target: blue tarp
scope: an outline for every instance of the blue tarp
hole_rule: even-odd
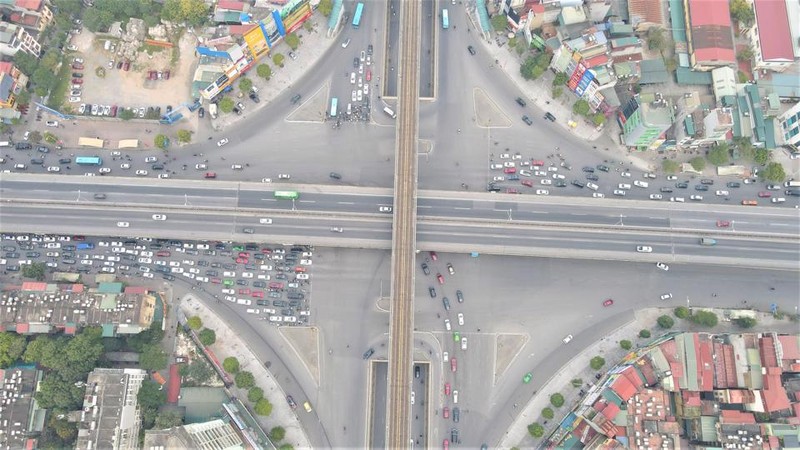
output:
[[[481,29],[482,27],[483,32],[490,33],[492,32],[491,22],[489,16],[488,12],[486,7],[485,0],[476,0],[476,6],[479,18]]]

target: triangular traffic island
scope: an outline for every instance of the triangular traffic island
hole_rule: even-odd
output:
[[[283,337],[306,367],[318,386],[320,383],[319,358],[319,332],[317,327],[280,327],[280,331]]]
[[[494,378],[494,385],[499,381],[527,343],[529,339],[529,335],[525,334],[501,334],[496,335],[495,369]]]
[[[473,88],[474,112],[478,126],[486,128],[505,128],[510,127],[512,123],[510,119],[491,98],[486,92],[479,88]]]
[[[288,122],[293,122],[306,123],[310,122],[321,123],[325,121],[329,102],[329,84],[326,83],[309,97],[302,96],[298,99],[295,97],[300,94],[294,94],[290,99],[290,111],[285,120]]]

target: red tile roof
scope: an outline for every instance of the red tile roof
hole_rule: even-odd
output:
[[[13,67],[14,67],[14,63],[10,61],[3,61],[1,62],[0,63],[0,73],[4,73],[11,74]]]
[[[47,283],[41,282],[23,282],[22,287],[22,291],[27,291],[44,292],[47,287]]]
[[[707,61],[715,61],[736,63],[729,6],[727,1],[711,0],[688,0],[691,32],[695,58],[700,62]]]
[[[229,0],[219,0],[217,5],[217,9],[221,9],[239,11],[243,11],[244,7],[244,3],[239,1]]]
[[[607,407],[603,409],[601,413],[609,420],[613,420],[620,411],[620,409],[616,404],[612,403],[610,403]]]
[[[662,6],[661,2],[655,2],[651,0],[628,0],[628,6],[629,14],[632,24],[643,23],[650,23],[661,24],[663,21],[662,10]]]
[[[791,34],[790,32],[788,14],[785,1],[779,0],[754,0],[755,11],[762,57],[764,61],[778,60],[793,61],[794,57]]]
[[[758,343],[759,351],[761,358],[762,365],[767,368],[774,368],[779,367],[775,351],[773,338],[770,336],[766,336],[759,339]]]
[[[146,294],[148,290],[148,288],[143,286],[127,286],[124,290],[125,295],[126,294]]]
[[[175,404],[178,402],[179,398],[181,383],[181,377],[179,373],[179,364],[171,364],[169,371],[169,379],[167,389],[167,402],[170,403]]]
[[[583,61],[584,65],[588,68],[607,64],[609,60],[608,56],[604,54],[601,54],[585,60]]]
[[[27,323],[17,323],[16,326],[16,333],[20,334],[24,334],[28,332],[29,330],[29,324]]]
[[[767,373],[764,377],[764,388],[761,392],[766,411],[770,413],[785,410],[790,408],[790,404],[787,393],[782,385],[781,378],[782,371],[780,368],[772,367],[766,369]]]
[[[35,11],[39,11],[42,6],[43,0],[15,0],[15,6],[26,9]]]
[[[752,413],[748,412],[733,410],[721,410],[721,422],[727,424],[755,424],[756,422],[754,415]]]
[[[798,339],[797,335],[782,335],[777,337],[781,345],[783,355],[782,356],[783,360],[800,360],[800,348],[798,343]]]
[[[243,35],[249,31],[258,26],[255,24],[239,24],[235,25],[229,25],[229,34],[233,36]]]
[[[711,336],[706,334],[695,334],[695,341],[697,344],[697,367],[698,385],[701,391],[711,391],[713,388],[713,383],[714,379],[713,372],[714,364],[713,357]]]

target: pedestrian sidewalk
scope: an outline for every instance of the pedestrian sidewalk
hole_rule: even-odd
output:
[[[551,435],[565,415],[572,410],[581,397],[580,390],[585,389],[596,381],[595,374],[605,372],[616,365],[629,351],[622,349],[618,343],[622,340],[629,340],[634,344],[632,351],[664,333],[680,331],[687,332],[705,332],[717,334],[751,332],[776,332],[797,333],[796,323],[786,320],[775,319],[770,313],[754,312],[759,324],[748,330],[743,330],[732,322],[722,320],[726,311],[733,313],[738,310],[726,309],[706,309],[715,312],[721,321],[713,328],[702,327],[688,321],[675,318],[675,326],[668,330],[659,328],[656,321],[660,315],[668,315],[674,318],[673,312],[674,308],[649,308],[636,311],[633,320],[621,326],[591,346],[584,349],[552,376],[532,398],[528,404],[520,405],[521,411],[499,444],[497,448],[536,448]],[[528,433],[527,426],[537,421],[544,426],[545,432],[542,438],[534,438]],[[592,370],[589,364],[591,359],[598,355],[603,357],[607,363],[598,371]],[[561,393],[565,400],[564,407],[554,408],[550,403],[550,396],[555,393]],[[555,417],[546,424],[541,412],[546,406],[554,409]],[[639,338],[637,333],[646,328],[652,333],[652,337],[648,339]],[[571,381],[577,378],[582,380],[582,387],[572,387]]]
[[[281,94],[292,87],[294,82],[300,79],[312,68],[316,66],[320,58],[327,53],[336,42],[337,34],[332,37],[327,37],[327,19],[316,11],[308,21],[313,24],[313,31],[309,32],[302,28],[295,32],[300,38],[301,43],[295,53],[298,59],[293,61],[288,55],[291,50],[285,42],[281,42],[251,68],[246,76],[252,80],[254,86],[258,88],[261,102],[256,104],[251,101],[244,95],[239,99],[238,83],[234,83],[234,88],[230,95],[237,101],[242,101],[247,107],[241,116],[231,113],[227,114],[219,113],[218,118],[212,121],[212,126],[215,131],[223,130],[234,124],[246,119],[249,115],[262,109],[269,105]],[[259,64],[268,64],[272,69],[272,75],[269,81],[257,76],[256,69]],[[272,61],[272,56],[275,52],[283,54],[285,58],[284,67],[278,67]],[[304,97],[312,93],[303,93]]]
[[[267,434],[273,427],[280,426],[286,430],[286,438],[280,443],[289,443],[295,448],[311,448],[310,443],[297,417],[286,401],[286,395],[271,373],[260,363],[234,329],[221,319],[190,293],[181,298],[179,306],[187,317],[199,316],[205,327],[215,330],[216,336],[216,342],[212,345],[212,349],[221,363],[226,358],[232,356],[238,359],[242,370],[247,370],[254,375],[257,386],[263,389],[264,395],[273,406],[272,413],[266,417],[253,414]],[[247,399],[247,390],[238,388],[234,386],[229,389],[240,399],[252,409],[253,405]]]

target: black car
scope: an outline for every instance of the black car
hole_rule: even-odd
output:
[[[460,419],[460,408],[458,407],[454,407],[452,413],[453,419],[455,423],[458,423]]]
[[[359,66],[359,59],[358,57],[354,57],[353,63],[353,67],[356,68],[360,67]]]
[[[44,160],[39,158],[32,158],[30,161],[31,164],[39,165],[43,165],[44,164]]]
[[[501,192],[501,188],[491,184],[487,186],[487,191],[496,193]]]
[[[599,179],[599,178],[596,174],[592,173],[586,173],[585,178],[588,180],[594,181],[598,181]]]
[[[420,378],[421,372],[420,366],[419,365],[415,365],[414,370],[414,374],[415,378]]]
[[[78,72],[74,72],[73,74],[72,72],[72,77],[75,78],[83,78],[83,74]]]
[[[582,169],[583,172],[588,172],[593,173],[595,170],[595,168],[590,166],[584,166]]]
[[[249,97],[253,102],[258,103],[260,102],[260,99],[258,95],[254,92],[250,92]]]
[[[450,309],[450,303],[448,298],[447,297],[443,297],[442,301],[443,303],[443,305],[446,311],[449,311]]]
[[[262,281],[254,281],[253,283],[253,287],[261,288],[265,288],[266,286],[266,282]]]
[[[675,184],[675,187],[681,189],[687,189],[688,187],[688,183],[686,182],[680,182]]]
[[[371,44],[369,44],[367,48],[367,54],[369,55],[373,55],[373,45]]]
[[[459,434],[458,429],[454,428],[451,431],[451,443],[457,443],[458,441]]]
[[[156,164],[152,165],[152,170],[157,171],[159,171],[164,170],[164,166],[161,164]]]
[[[661,189],[660,187],[660,192],[665,193],[672,193],[673,191],[673,189],[669,187],[662,187]]]
[[[422,269],[424,274],[426,275],[430,275],[431,272],[430,271],[429,267],[426,263],[422,263],[421,266]]]
[[[522,115],[522,121],[526,123],[526,124],[530,126],[534,123],[533,122],[528,116],[524,115],[523,117]]]
[[[370,358],[374,353],[376,351],[372,348],[369,348],[363,355],[363,359],[366,360]]]
[[[476,51],[472,45],[468,46],[468,50],[471,55],[475,55],[476,53]]]
[[[463,294],[461,290],[457,290],[456,293],[457,299],[459,303],[463,303],[464,301],[464,299]]]
[[[699,185],[695,185],[694,188],[697,191],[708,191],[709,189],[710,188],[706,185],[701,184]]]
[[[274,300],[272,304],[274,307],[278,307],[282,308],[288,306],[288,304],[286,301],[280,300]]]
[[[330,172],[329,177],[333,179],[340,180],[342,179],[341,175],[335,172]]]
[[[72,162],[71,158],[63,158],[59,159],[59,164],[69,164]]]
[[[586,184],[578,180],[572,180],[571,184],[579,188],[584,188]]]
[[[550,112],[546,112],[544,116],[544,118],[552,122],[555,122],[556,120],[555,116],[553,116]]]
[[[741,186],[742,185],[738,182],[728,182],[727,185],[728,188],[740,188]]]
[[[525,100],[520,97],[519,97],[515,99],[516,103],[525,108],[526,104]]]
[[[216,270],[210,269],[212,270],[207,270],[205,274],[209,277],[217,277],[219,274],[220,273]],[[255,287],[255,282],[254,285]]]
[[[436,291],[434,287],[429,287],[429,294],[431,298],[435,298],[437,296]]]
[[[553,184],[557,187],[562,187],[562,188],[567,186],[567,183],[563,180],[555,180],[557,181]]]
[[[198,117],[200,118],[204,118],[205,114],[205,109],[202,107],[201,106],[198,110]]]
[[[239,278],[236,282],[237,285],[242,286],[248,286],[249,284],[250,283],[246,280],[240,279]]]
[[[50,149],[48,147],[39,145],[41,146],[37,146],[36,150],[39,152],[44,153],[49,153],[50,151]]]
[[[162,278],[169,281],[174,281],[176,277],[170,274],[164,274],[163,273]]]
[[[610,170],[610,168],[608,166],[604,165],[597,165],[597,169],[603,172],[609,172]]]
[[[242,112],[238,107],[234,107],[233,110],[233,112],[237,114],[237,115],[241,115],[242,113]]]
[[[701,184],[706,185],[712,185],[714,184],[714,180],[712,179],[701,179]]]
[[[16,144],[15,145],[16,150],[28,150],[32,149],[32,145],[28,143],[21,142]]]
[[[304,295],[303,293],[295,292],[288,292],[287,294],[287,298],[293,300],[300,300],[304,299]]]
[[[292,104],[296,104],[300,101],[301,97],[301,95],[300,94],[296,94],[291,98],[291,102]]]

